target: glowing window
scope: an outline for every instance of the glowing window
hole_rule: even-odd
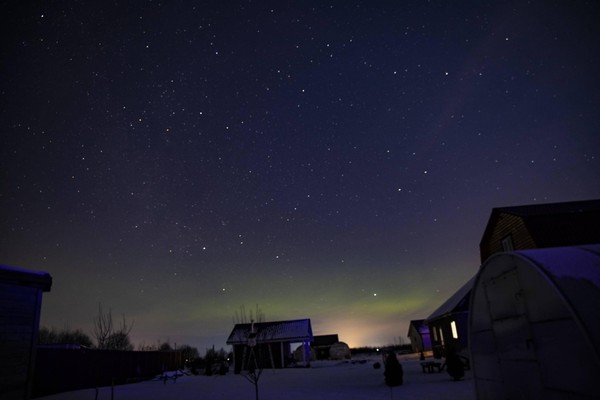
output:
[[[452,321],[451,324],[452,335],[454,339],[458,339],[458,334],[457,330],[456,323],[455,321]]]

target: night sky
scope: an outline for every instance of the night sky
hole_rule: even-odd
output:
[[[457,1],[254,1],[102,1],[2,2],[0,70],[0,264],[50,272],[54,286],[43,298],[41,325],[90,331],[100,302],[118,321],[123,313],[134,324],[131,336],[135,346],[166,341],[206,348],[224,346],[237,311],[259,307],[267,320],[311,318],[314,334],[336,334],[351,346],[391,344],[406,340],[409,320],[425,318],[479,270],[479,242],[493,207],[600,198],[600,4],[595,1],[474,2]]]

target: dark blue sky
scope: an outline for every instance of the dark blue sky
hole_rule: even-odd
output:
[[[311,318],[315,334],[336,333],[352,346],[388,344],[405,337],[410,319],[424,318],[476,272],[479,265],[478,244],[493,207],[600,198],[600,85],[599,6],[595,1],[521,2],[378,1],[78,2],[2,2],[0,70],[1,187],[0,200],[0,263],[49,272],[54,278],[53,290],[44,296],[42,325],[90,330],[99,303],[134,322],[132,336],[136,345],[168,340],[202,347],[224,344],[240,305],[252,310],[257,303],[268,319]]]

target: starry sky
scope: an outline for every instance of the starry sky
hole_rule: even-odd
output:
[[[315,335],[336,333],[351,346],[405,343],[409,320],[425,318],[475,273],[480,265],[478,245],[493,207],[600,198],[600,5],[595,1],[135,1],[59,1],[2,2],[0,73],[0,264],[50,272],[54,286],[43,298],[41,325],[91,331],[99,304],[134,324],[130,335],[136,347],[166,341],[204,348],[224,346],[241,306],[253,311],[258,306],[267,320],[310,318]]]

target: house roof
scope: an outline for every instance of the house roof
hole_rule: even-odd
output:
[[[412,320],[411,319],[410,324],[414,326],[418,329],[419,328],[424,324],[425,320],[424,319],[421,319],[417,320]]]
[[[600,242],[600,230],[597,226],[600,222],[600,199],[593,200],[527,205],[493,208],[480,243],[480,247],[487,242],[502,214],[510,214],[521,218],[535,241],[538,247],[552,247],[595,243]]]
[[[468,281],[449,298],[428,317],[425,321],[426,324],[432,321],[454,313],[468,311],[469,299],[471,290],[475,281],[475,275]]]
[[[312,341],[313,337],[310,319],[300,319],[296,320],[254,323],[254,329],[257,335],[256,339],[258,343],[281,342],[297,342]],[[226,343],[231,345],[238,344],[246,344],[253,324],[247,323],[235,325]]]
[[[10,283],[15,285],[33,287],[38,288],[45,292],[49,292],[52,284],[52,278],[48,272],[32,271],[13,267],[4,265],[0,265],[0,282],[6,283]]]
[[[424,326],[425,321],[424,319],[421,319],[417,320],[411,320],[409,325],[408,336],[410,336],[411,327],[413,327],[418,331],[416,332],[420,332],[422,327]]]

